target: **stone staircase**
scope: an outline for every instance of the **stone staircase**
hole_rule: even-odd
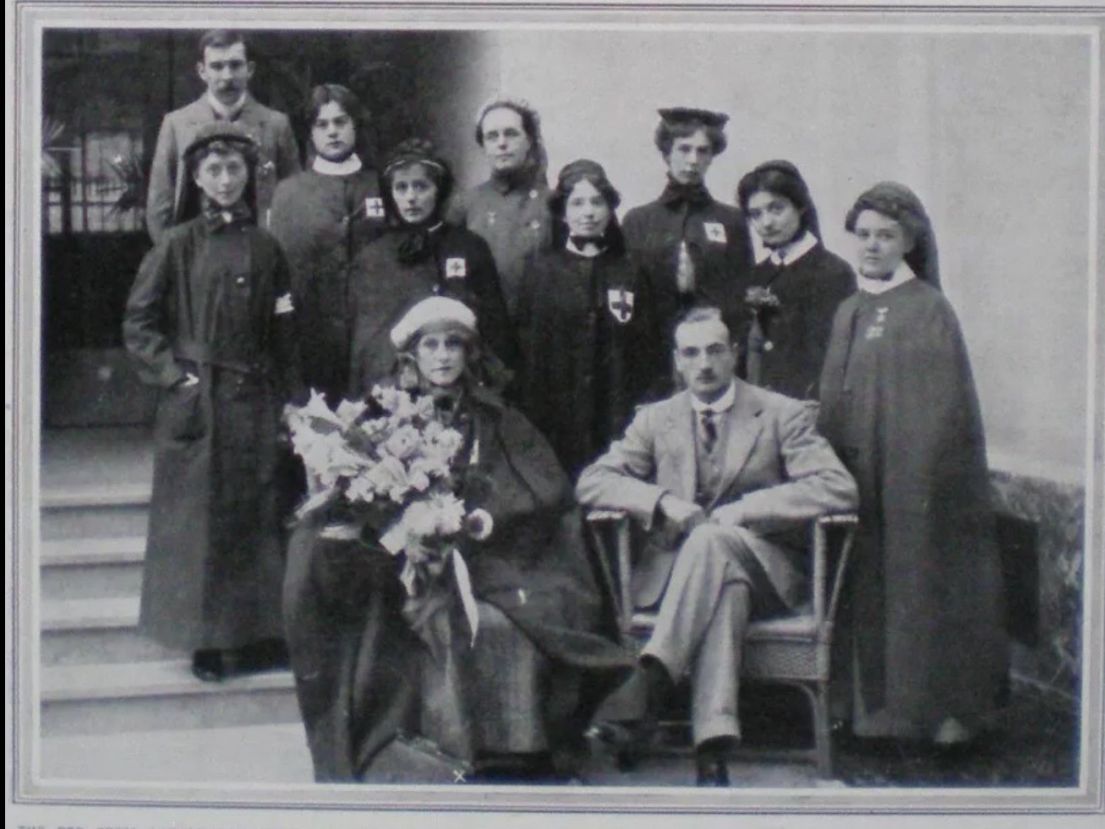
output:
[[[245,735],[262,745],[281,744],[288,759],[271,765],[275,782],[310,780],[310,770],[291,675],[287,671],[232,678],[220,683],[201,683],[190,673],[190,654],[168,649],[139,635],[137,625],[152,465],[148,434],[142,429],[84,429],[47,432],[43,437],[40,567],[40,727],[43,774],[116,779],[156,779],[159,763],[167,779],[234,779],[236,769],[219,767],[217,746],[238,747]],[[185,755],[195,754],[196,763],[163,762],[167,740]],[[114,741],[127,745],[130,758],[110,769],[117,752],[101,751]],[[242,779],[257,779],[254,770],[242,770]],[[73,758],[86,755],[85,769]],[[149,752],[134,749],[148,744]]]

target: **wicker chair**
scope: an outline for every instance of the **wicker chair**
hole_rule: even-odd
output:
[[[741,668],[742,679],[787,684],[801,689],[811,706],[814,726],[814,747],[803,754],[815,763],[820,777],[829,778],[832,774],[832,762],[829,707],[830,655],[834,619],[857,523],[855,514],[824,515],[813,523],[813,557],[811,601],[795,614],[754,622],[749,627],[746,635]],[[599,563],[615,597],[621,630],[626,637],[639,643],[648,639],[657,614],[635,611],[629,590],[632,557],[629,519],[624,513],[596,510],[588,513],[587,522],[599,554]]]

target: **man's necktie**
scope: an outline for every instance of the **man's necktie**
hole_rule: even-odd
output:
[[[716,423],[713,418],[714,413],[711,409],[706,409],[701,412],[701,417],[703,444],[703,448],[706,454],[712,454],[717,442],[718,435]]]

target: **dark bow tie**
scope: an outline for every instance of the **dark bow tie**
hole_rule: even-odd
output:
[[[592,245],[601,249],[603,246],[603,241],[602,237],[594,237],[570,235],[569,239],[572,245],[577,249],[581,251],[585,249],[588,245]]]
[[[426,260],[433,254],[434,250],[436,233],[441,227],[440,222],[431,228],[426,223],[416,226],[408,226],[405,231],[405,235],[398,247],[398,259],[400,263],[410,265]]]
[[[712,202],[712,197],[703,183],[691,184],[683,184],[670,179],[660,197],[660,202],[668,206],[679,207],[683,205],[694,206],[703,206]]]
[[[202,210],[208,229],[212,231],[217,231],[234,224],[250,221],[252,217],[252,213],[244,201],[240,200],[233,205],[226,207],[221,206],[209,198],[205,196]]]

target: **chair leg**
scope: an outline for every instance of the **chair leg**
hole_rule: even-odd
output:
[[[832,760],[831,725],[829,707],[829,687],[827,682],[819,682],[816,695],[813,699],[814,713],[814,726],[816,761],[819,777],[823,779],[828,779],[832,777]]]

